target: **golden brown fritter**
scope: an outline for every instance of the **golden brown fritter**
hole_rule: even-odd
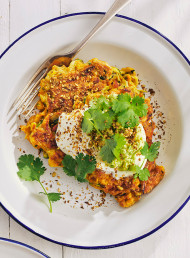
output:
[[[85,64],[80,60],[72,61],[69,67],[63,66],[62,67],[54,66],[44,79],[41,80],[40,86],[41,86],[39,94],[41,101],[47,109],[47,112],[53,112],[58,110],[64,112],[71,112],[75,108],[79,108],[84,105],[84,100],[90,95],[91,99],[93,95],[97,96],[100,94],[110,94],[118,89],[128,88],[130,92],[132,87],[134,91],[136,88],[133,81],[139,82],[134,72],[130,74],[128,80],[128,84],[118,69],[111,67],[106,63],[97,59],[93,59]]]
[[[111,174],[107,174],[104,172],[100,170],[96,169],[92,174],[88,174],[87,179],[92,186],[97,189],[101,190],[114,196],[115,198],[122,207],[127,207],[131,206],[141,198],[141,195],[150,192],[155,186],[159,184],[163,177],[165,172],[163,167],[159,166],[156,165],[155,162],[147,162],[146,167],[149,167],[148,168],[150,172],[150,176],[148,180],[146,181],[140,181],[138,178],[134,179],[133,176],[123,178],[116,180]]]
[[[84,63],[80,60],[72,61],[69,67],[63,66],[59,67],[55,65],[45,78],[41,80],[40,86],[41,86],[39,94],[40,100],[36,107],[41,111],[36,115],[31,117],[26,125],[21,126],[21,130],[25,132],[26,138],[36,148],[44,151],[44,155],[49,159],[49,165],[53,167],[62,166],[62,161],[64,154],[57,146],[55,139],[55,133],[57,128],[58,118],[62,112],[70,113],[74,109],[80,109],[84,104],[88,105],[91,99],[96,98],[102,95],[106,96],[114,93],[118,94],[128,92],[132,97],[138,95],[143,96],[142,92],[137,90],[138,80],[134,69],[129,67],[119,70],[115,67],[111,67],[106,63],[97,59],[91,59],[88,63]],[[147,161],[146,166],[150,172],[150,178],[146,181],[142,181],[133,178],[133,176],[123,178],[116,180],[111,174],[107,174],[103,171],[97,169],[91,174],[87,174],[87,179],[92,186],[114,196],[114,197],[122,207],[128,207],[132,205],[140,199],[142,194],[149,193],[162,180],[165,172],[163,166],[158,166],[153,162]],[[153,117],[153,109],[148,98],[144,101],[148,106],[148,112],[146,116],[140,119],[145,131],[148,144],[151,145],[155,124],[152,119]]]
[[[146,164],[146,168],[148,168],[150,172],[150,176],[148,180],[147,181],[143,181],[141,185],[141,189],[144,195],[145,194],[151,192],[155,186],[159,184],[159,183],[163,178],[165,174],[165,170],[163,166],[160,166],[156,165],[155,161],[153,162],[148,161]]]
[[[28,122],[28,126],[22,126],[21,128],[26,134],[26,139],[30,141],[30,142],[35,148],[43,150],[46,154],[49,159],[49,164],[54,167],[55,166],[61,165],[62,159],[63,161],[64,154],[62,151],[57,148],[57,145],[55,139],[55,134],[57,125],[54,125],[54,127],[50,127],[51,123],[51,118],[52,114],[47,114],[44,119],[43,112],[35,116],[31,117],[29,121]]]

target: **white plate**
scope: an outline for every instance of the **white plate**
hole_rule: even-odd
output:
[[[90,187],[86,189],[87,183],[80,184],[72,178],[65,175],[60,167],[56,173],[61,177],[59,181],[61,185],[57,186],[57,177],[52,178],[50,174],[54,170],[49,167],[43,179],[52,185],[51,191],[59,189],[65,192],[65,197],[67,201],[66,205],[63,200],[53,204],[53,214],[49,213],[48,209],[37,193],[41,190],[36,183],[30,183],[21,182],[16,173],[17,169],[16,162],[23,149],[28,153],[37,154],[33,147],[24,139],[24,134],[17,131],[14,136],[8,120],[7,112],[13,100],[18,93],[41,63],[49,56],[62,53],[76,45],[103,15],[99,13],[79,13],[57,18],[40,25],[23,35],[3,53],[0,65],[0,83],[1,87],[0,100],[1,119],[0,136],[1,147],[0,152],[1,171],[0,190],[0,198],[3,208],[17,221],[31,231],[49,240],[65,245],[82,248],[107,248],[127,244],[141,239],[156,231],[174,217],[189,199],[190,181],[189,164],[190,150],[189,146],[190,140],[189,128],[190,124],[190,90],[189,61],[176,46],[153,29],[142,23],[123,16],[115,17],[101,32],[97,34],[77,56],[87,62],[91,58],[96,57],[120,68],[130,66],[135,68],[140,78],[147,86],[155,89],[157,99],[166,118],[165,138],[162,142],[158,164],[163,164],[167,171],[165,178],[149,195],[145,196],[131,208],[125,209],[120,208],[113,198],[107,197],[105,203],[100,207],[92,211],[91,206],[85,205],[85,200],[91,202],[93,207],[97,201],[101,202],[99,191]],[[79,202],[74,204],[76,196],[80,197]],[[17,126],[22,122],[17,118]],[[84,209],[79,208],[83,202]],[[94,196],[92,201],[92,192]]]
[[[28,258],[40,258],[45,257],[47,258],[50,257],[40,251],[31,246],[25,244],[14,240],[4,238],[0,238],[0,253],[1,257],[6,258]]]

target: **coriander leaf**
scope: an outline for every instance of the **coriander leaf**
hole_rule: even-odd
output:
[[[47,195],[49,200],[52,202],[55,202],[61,199],[61,193],[48,193]]]
[[[148,158],[149,150],[149,146],[147,142],[145,142],[143,148],[141,149],[141,153],[144,157],[145,155],[146,160]]]
[[[30,154],[29,155],[25,154],[26,155],[21,155],[19,158],[19,162],[17,164],[18,168],[20,169],[27,165],[28,164],[29,164],[33,163],[34,159],[34,156]]]
[[[136,173],[134,177],[136,178],[139,176],[137,176],[139,172],[141,169],[139,166],[135,165],[131,165],[129,169],[131,171]]]
[[[150,173],[148,169],[146,168],[142,169],[139,171],[139,179],[142,181],[147,181],[150,176]]]
[[[148,169],[146,168],[142,169],[138,166],[137,165],[134,165],[130,166],[130,171],[136,172],[135,173],[134,178],[138,178],[142,181],[147,181],[150,176],[150,173]]]
[[[107,112],[107,113],[112,120],[112,122],[115,118],[115,112],[113,110],[109,109]]]
[[[38,193],[43,194],[47,196],[50,206],[49,209],[51,213],[52,211],[52,202],[55,202],[61,199],[61,193],[47,193],[47,192],[41,183],[40,181],[40,183],[41,185],[44,190],[44,192],[40,192]]]
[[[40,180],[40,176],[44,174],[45,171],[45,167],[43,167],[43,162],[38,158],[34,159],[36,158],[32,155],[31,154],[27,155],[26,154],[21,156],[20,156],[19,160],[17,164],[19,170],[17,173],[20,178],[25,180],[28,181],[38,181]]]
[[[33,181],[37,179],[31,175],[31,169],[27,166],[25,166],[20,169],[19,170],[17,173],[18,176],[22,179],[26,181]]]
[[[92,118],[91,115],[87,110],[86,112],[85,110],[83,119],[82,124],[82,130],[88,134],[93,130],[94,126],[92,120],[91,122]]]
[[[127,92],[126,94],[122,94],[118,95],[117,99],[113,101],[113,104],[112,109],[116,112],[114,113],[119,113],[127,110],[130,106],[131,97]]]
[[[139,118],[136,114],[132,109],[129,109],[129,110],[122,112],[118,114],[118,122],[124,127],[128,127],[126,128],[130,127],[132,128],[138,125],[139,123]]]
[[[144,99],[143,98],[139,96],[135,96],[134,98],[133,96],[132,103],[134,106],[136,106],[134,105],[138,106],[142,105],[144,103]]]
[[[147,142],[145,142],[144,146],[141,150],[141,154],[145,156],[145,158],[149,160],[150,161],[154,161],[155,157],[156,159],[158,155],[158,150],[160,146],[160,142],[159,141],[155,142],[150,146],[150,149]]]
[[[76,155],[76,161],[77,165],[76,170],[76,176],[77,180],[81,182],[85,182],[86,180],[86,175],[90,173],[90,174],[95,170],[96,166],[96,161],[94,157],[92,156],[86,155],[86,157],[83,153],[79,153],[77,157]]]
[[[40,161],[40,157],[39,159],[38,157],[34,160],[33,165],[35,169],[37,173],[38,171],[38,175],[40,172],[40,177],[45,171],[45,167],[43,167],[43,163],[41,159]]]
[[[158,154],[158,149],[159,151],[160,145],[161,144],[158,140],[157,142],[154,142],[150,147],[149,152],[152,154],[150,155],[154,157],[152,158],[156,158]]]
[[[133,99],[127,92],[126,94],[122,94],[118,95],[117,99],[113,101],[113,105],[112,107],[113,111],[117,114],[118,118],[118,122],[122,124],[122,126],[127,127],[134,127],[138,125],[139,123],[139,117],[145,116],[147,114],[147,110],[148,106],[144,103],[144,99],[142,97],[138,96],[135,96]]]
[[[113,139],[106,139],[105,144],[101,149],[100,152],[100,156],[101,156],[103,161],[108,161],[106,162],[110,163],[114,160],[115,156],[113,153],[114,150],[117,145],[117,142]]]
[[[85,111],[82,123],[82,130],[88,134],[89,133],[94,129],[98,130],[96,131],[108,129],[112,125],[114,117],[114,113],[110,110],[107,112],[103,112],[102,110],[98,109],[91,108],[87,110],[89,111]]]
[[[64,157],[62,162],[63,166],[63,169],[65,173],[69,176],[75,176],[75,168],[77,164],[76,160],[71,156],[69,155],[65,155],[65,157]]]
[[[104,111],[109,109],[111,105],[110,104],[109,100],[108,100],[103,96],[102,95],[97,99],[96,103],[93,103],[91,107],[91,108],[95,109],[99,109],[103,111],[104,109]]]
[[[109,113],[108,112],[104,112],[100,110],[90,110],[90,112],[92,116],[94,124],[95,129],[98,130],[104,130],[110,128],[111,125],[113,121],[113,117],[109,115]]]
[[[132,107],[135,113],[140,117],[146,116],[147,112],[147,110],[148,106],[143,102],[145,102],[143,98],[139,96],[135,96],[132,100]]]
[[[83,153],[79,153],[76,157],[76,159],[73,158],[69,155],[65,155],[65,156],[62,162],[63,164],[63,169],[65,173],[69,176],[74,176],[77,180],[81,182],[85,182],[86,180],[86,175],[93,172],[95,170],[96,166],[96,161],[94,157],[92,156],[86,155],[86,157]]]
[[[114,140],[115,140],[117,144],[114,150],[113,149],[113,153],[118,160],[119,160],[121,159],[120,154],[121,154],[121,150],[126,143],[125,137],[123,135],[119,134],[115,134],[114,136]]]
[[[50,207],[49,208],[50,212],[52,212],[52,206],[51,201],[56,201],[60,199],[60,194],[58,193],[52,193],[48,194],[46,190],[40,180],[40,176],[44,174],[45,170],[45,167],[43,167],[43,162],[37,157],[36,159],[33,155],[29,154],[30,155],[24,155],[20,156],[19,160],[17,164],[19,170],[17,173],[20,178],[25,180],[26,181],[38,181],[42,188],[43,188],[44,192],[48,199]],[[59,198],[58,196],[59,194]]]

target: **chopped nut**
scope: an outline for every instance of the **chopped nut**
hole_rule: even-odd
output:
[[[53,172],[52,175],[52,177],[55,177],[56,176],[56,172]]]

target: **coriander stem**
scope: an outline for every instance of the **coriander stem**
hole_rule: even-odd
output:
[[[133,158],[135,155],[135,154],[139,152],[140,148],[138,150],[133,153]],[[145,159],[145,157],[140,167],[141,170],[144,163]]]
[[[100,131],[96,128],[95,123],[94,126],[98,133],[103,137],[103,136]]]
[[[46,190],[41,182],[41,181],[38,180],[38,181],[43,189],[45,193],[47,196],[49,202],[50,208],[49,206],[49,210],[52,214],[52,206],[51,202],[48,197],[48,194]]]
[[[145,157],[140,167],[141,170],[144,163],[145,159]]]

